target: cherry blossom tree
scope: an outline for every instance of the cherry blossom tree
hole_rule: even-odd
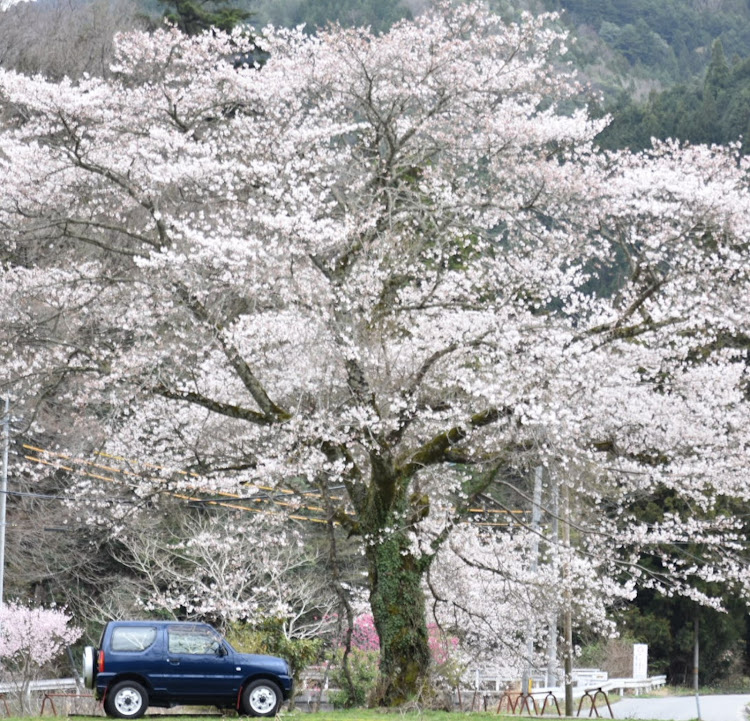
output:
[[[246,513],[233,516],[202,514],[196,517],[182,510],[168,527],[158,516],[118,529],[113,555],[123,567],[132,570],[143,586],[140,600],[145,610],[170,613],[185,619],[208,620],[223,630],[239,621],[257,625],[270,618],[279,620],[286,638],[311,638],[329,634],[334,624],[335,596],[330,589],[330,581],[314,545],[304,543],[299,528],[295,529],[284,516],[270,517],[266,514]]]
[[[81,635],[81,630],[69,625],[72,619],[63,609],[32,607],[13,602],[0,605],[0,669],[5,677],[10,679],[19,690],[19,697],[23,705],[27,687],[37,672],[55,660],[66,647],[74,643]]]
[[[431,596],[429,608],[441,628],[457,634],[466,669],[489,668],[505,679],[519,679],[532,670],[546,669],[550,686],[562,685],[561,663],[570,650],[563,647],[558,654],[558,627],[568,611],[577,631],[609,636],[617,632],[608,614],[610,609],[631,600],[636,593],[633,580],[614,580],[605,561],[565,547],[545,533],[540,545],[540,534],[520,525],[501,534],[482,526],[467,524],[456,530],[441,548],[428,574]]]
[[[481,497],[508,508],[527,502],[530,471],[540,465],[558,490],[572,538],[559,541],[568,558],[595,559],[592,589],[641,583],[715,604],[701,583],[719,580],[745,594],[749,591],[742,523],[732,504],[747,502],[748,356],[747,320],[749,205],[746,162],[731,148],[683,148],[669,142],[640,155],[597,153],[592,141],[604,123],[568,109],[581,90],[562,64],[566,41],[545,16],[507,25],[480,4],[446,4],[383,35],[336,27],[314,36],[269,28],[258,45],[270,57],[262,68],[252,62],[256,48],[240,30],[187,38],[174,29],[119,35],[112,77],[54,83],[1,71],[0,96],[8,111],[0,139],[2,276],[3,385],[34,405],[30,431],[125,458],[150,458],[159,468],[129,476],[136,504],[112,506],[112,487],[91,477],[73,490],[80,505],[98,513],[108,506],[123,527],[152,510],[160,492],[195,488],[258,500],[261,485],[312,497],[323,518],[360,542],[368,575],[369,600],[380,643],[381,703],[395,704],[418,692],[429,675],[430,660],[423,581],[442,546]],[[61,413],[76,419],[60,434]]]

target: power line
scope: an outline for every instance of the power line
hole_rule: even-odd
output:
[[[70,497],[39,493],[3,490],[5,491],[0,491],[6,496],[35,498],[48,500],[71,501]],[[117,499],[124,503],[135,503],[135,501],[128,499]]]
[[[57,452],[28,444],[23,444],[23,448],[37,452],[69,460],[74,463],[92,466],[99,469],[153,482],[164,480],[144,476],[125,469],[99,464],[89,460],[76,458],[67,454]],[[165,470],[185,476],[190,476],[196,478],[203,478],[198,473],[177,469],[171,469],[162,465],[138,461],[97,451],[95,455],[131,464],[140,464],[148,468],[159,470]],[[247,484],[246,487],[274,493],[320,498],[322,494],[312,491],[299,491],[256,484]],[[471,507],[465,510],[471,513],[496,515],[523,514],[528,512],[520,509],[504,509]],[[259,497],[249,497],[226,491],[211,491],[222,497],[260,502]],[[214,500],[220,501],[222,499],[190,499],[197,502],[210,503]],[[324,512],[323,507],[305,506],[307,510]],[[188,486],[189,489],[201,492],[208,492],[203,489]],[[332,500],[345,500],[339,496],[333,496]],[[278,505],[292,505],[277,501],[273,501]],[[62,469],[72,471],[72,469],[64,466],[58,466]],[[92,474],[92,477],[99,477]],[[49,463],[44,461],[38,462]]]
[[[165,493],[173,497],[193,503],[203,503],[228,508],[245,512],[260,513],[266,513],[274,515],[284,515],[291,519],[319,523],[326,523],[327,519],[295,514],[283,514],[266,509],[254,508],[221,500],[204,499],[200,497],[166,489],[159,489],[159,493]],[[91,472],[55,461],[48,461],[42,458],[26,454],[21,457],[30,462],[63,470],[75,475],[80,475],[97,480],[124,485],[134,489],[136,485],[122,479]],[[266,502],[289,508],[302,508],[306,510],[324,510],[317,507],[305,506],[264,498],[246,497],[226,492],[217,492],[223,496],[255,503]],[[28,448],[62,458],[68,458],[74,462],[78,460],[66,455],[49,451],[24,444],[23,448]],[[133,476],[147,482],[156,483],[156,480],[130,472],[123,472],[115,468],[111,468],[114,473],[123,473],[129,476]],[[195,487],[188,487],[187,490],[201,493],[207,490]],[[118,502],[135,503],[135,501],[109,498]],[[74,499],[63,497],[58,500],[69,501]],[[92,497],[91,500],[101,500],[101,497]],[[96,466],[101,467],[90,462],[80,461]],[[36,496],[43,497],[43,493]]]
[[[269,502],[282,507],[297,508],[314,511],[323,511],[321,507],[299,505],[256,496],[248,497],[233,493],[219,491],[215,493],[225,497],[254,503]],[[257,512],[254,509],[220,500],[203,499],[196,496],[188,496],[176,491],[163,490],[161,491],[178,498],[197,503],[206,503],[212,505],[218,505],[239,510]],[[74,468],[55,464],[32,456],[26,455],[26,459],[35,462],[60,468],[73,473],[79,473],[100,480],[104,480],[116,483],[122,483],[134,488],[134,485],[116,478],[106,477],[84,471],[79,471]],[[127,471],[126,475],[133,476],[147,482],[158,482],[151,478],[141,476]],[[194,486],[186,486],[186,490],[202,493],[208,493],[206,489]],[[110,469],[116,473],[122,472],[117,469]]]
[[[21,445],[25,449],[63,459],[70,462],[93,467],[105,471],[119,474],[153,482],[164,482],[162,478],[157,479],[125,469],[100,464],[86,459],[76,458],[68,454],[58,452],[28,444]],[[171,469],[165,466],[150,463],[131,460],[97,451],[96,455],[131,464],[139,464],[151,469],[168,471],[179,475],[197,478],[204,477],[194,472],[177,469]],[[247,484],[247,488],[253,488],[263,491],[288,495],[301,495],[320,496],[311,492],[304,492],[298,493],[293,490],[255,484]],[[217,495],[237,499],[244,499],[249,497],[225,491],[214,491]],[[64,466],[60,466],[65,470],[72,470]]]
[[[140,474],[111,465],[107,465],[29,444],[21,444],[24,449],[60,460],[49,461],[37,456],[16,454],[25,460],[97,480],[124,485],[132,489],[137,488],[136,484],[118,477],[123,476],[157,485],[170,482],[165,479]],[[271,503],[284,508],[299,509],[320,513],[326,510],[319,506],[304,505],[278,500],[260,495],[246,496],[226,491],[209,490],[195,485],[187,485],[185,489],[194,493],[207,494],[211,493],[220,498],[205,498],[173,490],[163,489],[158,491],[193,504],[213,505],[244,512],[286,515],[289,519],[317,523],[327,523],[327,518],[295,514],[283,514],[264,508],[253,508],[240,503]],[[96,452],[97,456],[157,470],[166,470],[183,476],[202,478],[199,474],[147,462],[140,462],[101,452]],[[308,497],[321,497],[320,493],[309,491],[296,491],[249,483],[247,487],[274,494],[297,495]],[[527,511],[515,509],[493,509],[472,507],[466,510],[471,514],[496,515],[523,514]],[[516,524],[510,522],[499,522],[472,520],[466,522],[485,527],[505,527]],[[34,497],[70,501],[70,498],[40,494],[27,494]],[[77,464],[114,474],[109,476],[76,467]],[[122,503],[137,503],[131,499],[110,498],[106,500]],[[90,500],[102,500],[100,496]],[[235,502],[224,500],[232,498]],[[340,496],[335,500],[343,500]]]

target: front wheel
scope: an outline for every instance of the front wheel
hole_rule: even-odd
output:
[[[125,719],[136,719],[141,717],[148,707],[148,694],[142,685],[133,681],[123,681],[113,686],[107,693],[105,701],[105,712],[110,716]]]
[[[247,686],[243,692],[242,697],[242,707],[245,713],[254,717],[270,717],[275,716],[280,706],[283,699],[281,691],[278,685],[272,681],[263,679],[254,681]]]

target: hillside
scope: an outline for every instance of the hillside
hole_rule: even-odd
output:
[[[712,43],[719,39],[730,64],[750,56],[750,2],[746,0],[488,0],[495,11],[510,21],[516,19],[524,9],[535,13],[553,11],[561,14],[560,22],[569,27],[576,42],[572,46],[574,60],[594,88],[611,102],[623,93],[642,100],[653,90],[661,90],[702,77],[710,60]],[[146,17],[156,21],[176,3],[156,0],[72,0],[38,0],[34,3],[23,3],[0,15],[0,65],[54,74],[100,71],[105,53],[101,52],[102,39],[116,30],[131,26]],[[192,4],[211,10],[231,6],[251,15],[250,23],[261,27],[269,23],[290,26],[306,25],[311,31],[333,21],[347,26],[367,25],[377,32],[386,31],[395,21],[421,13],[431,0],[240,0],[223,2],[198,0]],[[72,46],[76,53],[66,53]]]
[[[703,79],[677,85],[658,93],[654,92],[644,102],[636,102],[624,93],[609,110],[614,120],[598,139],[604,148],[629,147],[633,149],[642,149],[651,146],[651,138],[674,138],[691,143],[726,144],[732,142],[741,142],[743,154],[750,150],[750,60],[737,60],[730,66],[725,57],[720,40],[714,43],[711,60]]]
[[[719,38],[728,58],[744,58],[750,56],[750,3],[746,0],[490,0],[491,6],[504,17],[514,20],[523,9],[534,12],[553,11],[561,14],[561,22],[570,28],[577,40],[574,50],[576,61],[597,88],[611,98],[625,89],[629,94],[644,96],[654,88],[660,89],[701,76],[709,63],[712,44]],[[247,6],[254,11],[259,24],[270,22],[289,25],[307,24],[312,29],[334,20],[346,25],[369,25],[376,31],[386,30],[397,19],[418,13],[428,4],[428,0],[259,0]]]
[[[597,66],[608,53],[614,65],[621,71],[634,70],[637,77],[652,78],[666,86],[702,74],[710,59],[710,51],[714,41],[719,38],[728,57],[747,57],[750,53],[750,4],[745,0],[543,0],[547,10],[562,11],[565,22],[575,28],[583,44],[583,61]]]

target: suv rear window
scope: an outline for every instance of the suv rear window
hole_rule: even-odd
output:
[[[146,650],[154,643],[158,630],[154,627],[117,627],[112,631],[111,646],[112,651],[121,652],[134,652]]]

